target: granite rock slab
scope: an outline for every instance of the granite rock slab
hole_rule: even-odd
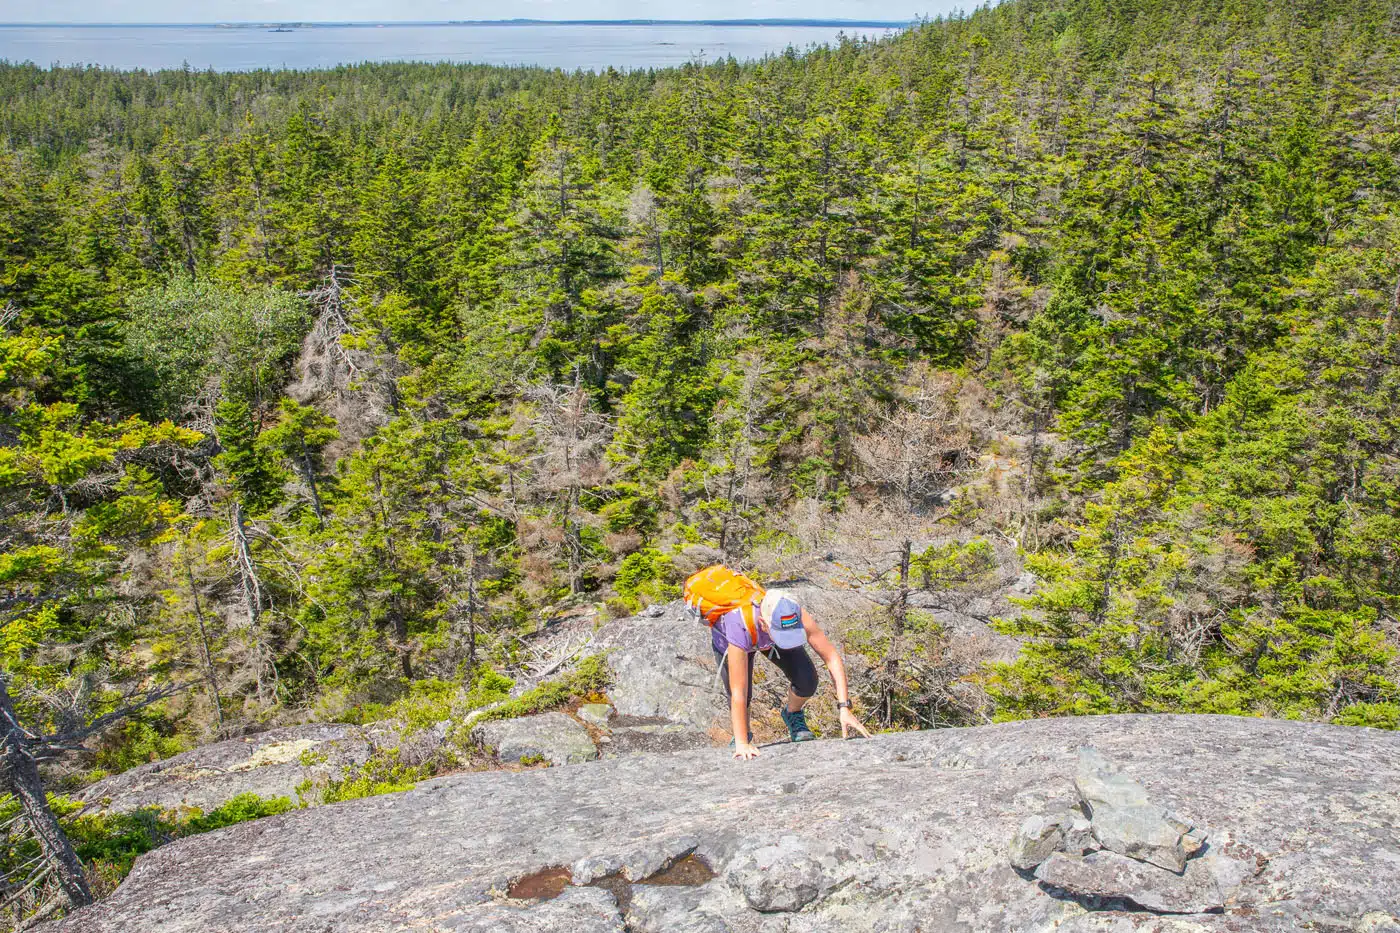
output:
[[[934,931],[1045,933],[1388,930],[1400,914],[1400,735],[1375,730],[1230,717],[1118,716],[1036,721],[767,747],[756,761],[735,762],[724,748],[616,758],[576,766],[519,772],[482,772],[437,778],[406,792],[278,815],[183,839],[141,856],[127,880],[108,899],[41,928],[50,933],[261,931],[267,933],[470,930],[541,931],[689,930],[740,933],[907,933]],[[1027,817],[1074,807],[1077,749],[1095,745],[1156,803],[1208,830],[1207,850],[1192,859],[1233,892],[1214,913],[1166,913],[1139,905],[1092,904],[1026,877],[1008,863],[1007,843]],[[625,905],[613,890],[576,885],[554,900],[522,901],[507,896],[514,880],[556,866],[651,867],[691,847],[715,876],[694,886],[649,890],[637,883]]]

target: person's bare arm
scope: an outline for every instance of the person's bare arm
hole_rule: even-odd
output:
[[[838,701],[844,703],[850,703],[848,683],[843,661],[840,654],[805,607],[802,611],[802,619],[808,642],[821,658],[830,672],[835,685]],[[871,735],[849,708],[840,708],[839,715],[843,739],[848,737],[851,728],[856,729],[867,738]]]
[[[744,650],[733,645],[729,645],[726,650],[725,662],[728,668],[728,676],[730,688],[731,723],[735,745],[734,758],[745,760],[757,757],[761,752],[748,741],[749,700],[748,691],[748,655]]]

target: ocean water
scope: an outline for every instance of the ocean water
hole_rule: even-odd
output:
[[[878,37],[897,30],[876,26],[624,24],[508,24],[370,25],[310,25],[277,32],[275,26],[70,26],[0,26],[0,59],[43,66],[85,64],[126,69],[192,68],[237,71],[270,68],[308,69],[369,61],[467,62],[500,65],[533,65],[566,69],[631,69],[673,66],[696,60],[753,59],[791,47],[801,51],[814,44],[830,43],[841,34]]]

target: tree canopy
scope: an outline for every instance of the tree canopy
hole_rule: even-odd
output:
[[[421,64],[368,64],[305,72],[138,72],[0,64],[0,653],[25,716],[98,713],[133,685],[171,678],[199,685],[144,715],[160,741],[129,739],[130,762],[294,709],[345,710],[402,696],[426,679],[470,683],[483,666],[508,664],[538,621],[587,601],[620,613],[673,592],[681,550],[702,544],[741,566],[797,546],[820,551],[824,534],[853,515],[907,543],[876,575],[901,588],[963,585],[982,574],[987,537],[1014,541],[1040,586],[1000,627],[1025,641],[1018,661],[968,672],[998,717],[1183,709],[1397,726],[1400,580],[1400,224],[1400,25],[1381,0],[1010,0],[878,41],[848,40],[804,53],[622,73]],[[883,689],[891,725],[954,721],[913,681],[938,633],[905,617],[861,644],[900,657]],[[948,492],[982,463],[1015,473],[992,496]],[[919,545],[912,520],[964,536],[956,544]]]

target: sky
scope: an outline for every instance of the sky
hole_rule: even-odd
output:
[[[339,21],[432,21],[518,18],[551,19],[692,19],[810,18],[907,21],[921,15],[933,15],[973,3],[956,4],[947,0],[918,0],[918,9],[909,5],[912,0],[512,0],[508,4],[493,0],[43,0],[0,0],[0,23],[59,22],[147,23]]]

